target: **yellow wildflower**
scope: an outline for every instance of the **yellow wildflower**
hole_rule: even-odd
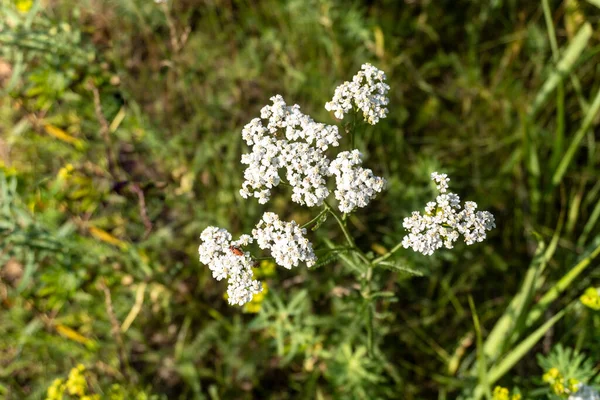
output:
[[[254,274],[256,278],[266,278],[271,277],[275,275],[276,267],[276,265],[274,261],[270,260],[262,260],[259,265],[260,266],[252,269]]]
[[[244,303],[243,311],[247,313],[257,313],[261,310],[263,301],[268,291],[268,286],[266,282],[263,282],[263,291],[254,295],[251,301],[245,304]]]
[[[73,368],[70,372],[67,380],[66,385],[67,390],[70,395],[84,396],[87,389],[87,382],[83,374],[85,372],[85,368],[81,363],[77,367]]]
[[[63,395],[65,388],[65,386],[62,379],[55,379],[52,384],[48,387],[46,400],[61,400],[63,399]]]
[[[589,287],[591,288],[586,289],[584,293],[580,298],[581,303],[590,308],[594,310],[600,310],[600,291],[593,287]]]
[[[494,388],[492,400],[509,400],[509,390],[506,388],[499,386],[497,386]]]
[[[74,169],[73,165],[70,162],[60,169],[57,175],[58,178],[62,180],[65,180],[70,176]]]
[[[565,388],[563,382],[562,384],[562,379],[559,381],[557,381],[553,383],[551,387],[552,387],[553,392],[558,395],[561,395],[565,393]]]
[[[574,378],[570,378],[567,383],[568,383],[568,390],[570,394],[575,393],[578,391],[579,387],[579,382],[578,380]]]
[[[16,0],[15,3],[16,7],[19,12],[24,13],[28,12],[31,8],[33,4],[33,0]]]

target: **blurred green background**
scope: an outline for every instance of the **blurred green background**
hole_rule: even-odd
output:
[[[0,397],[8,399],[49,399],[56,378],[74,385],[77,364],[84,365],[85,390],[63,398],[158,399],[436,399],[473,398],[475,385],[517,387],[525,398],[548,398],[547,384],[541,379],[547,365],[536,359],[559,345],[579,351],[587,360],[590,384],[600,371],[600,316],[576,300],[588,286],[600,286],[597,251],[600,240],[600,154],[597,149],[600,97],[600,2],[593,0],[530,1],[524,0],[285,1],[173,0],[158,4],[150,0],[0,0]],[[396,260],[424,275],[418,278],[395,270],[378,273],[377,283],[395,296],[376,301],[375,354],[367,354],[354,276],[336,260],[314,269],[262,271],[269,293],[245,309],[227,306],[223,283],[215,282],[196,256],[200,232],[208,225],[223,226],[235,235],[250,231],[265,210],[304,223],[318,212],[296,206],[282,189],[265,207],[238,195],[243,176],[241,130],[276,93],[320,122],[337,123],[324,107],[338,84],[351,78],[366,61],[388,73],[390,116],[356,138],[367,167],[389,180],[388,190],[350,219],[349,226],[362,250],[382,254],[403,238],[402,219],[425,204],[434,192],[428,177],[432,171],[448,172],[454,192],[496,215],[497,227],[486,242],[426,257],[402,250]],[[517,293],[525,293],[502,345],[483,358],[482,344]],[[519,353],[518,343],[555,315],[562,317],[545,328]],[[311,239],[340,238],[329,220]],[[504,371],[494,362],[519,357]],[[564,356],[561,364],[573,363],[574,356]]]

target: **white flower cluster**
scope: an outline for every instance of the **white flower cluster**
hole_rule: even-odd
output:
[[[388,112],[386,106],[389,101],[387,94],[390,88],[385,82],[386,78],[386,73],[367,63],[362,65],[361,70],[353,78],[351,82],[347,81],[336,88],[334,95],[331,101],[325,104],[326,110],[333,111],[336,118],[343,119],[345,113],[347,113],[352,109],[353,104],[362,111],[365,121],[372,125],[377,124],[380,118],[385,118]]]
[[[383,178],[375,176],[371,170],[362,167],[362,154],[356,149],[352,151],[347,151],[339,153],[336,159],[329,165],[329,173],[336,176],[336,185],[335,196],[339,203],[339,210],[345,213],[349,213],[358,207],[365,207],[369,202],[373,198],[383,190],[386,182]]]
[[[255,228],[252,233],[258,244],[261,249],[269,249],[277,264],[289,269],[298,266],[299,262],[305,262],[309,268],[315,264],[317,259],[313,251],[312,245],[304,235],[306,234],[306,229],[302,228],[294,221],[289,222],[281,221],[277,214],[270,212],[266,212]]]
[[[446,174],[439,174],[435,171],[431,176],[432,180],[436,182],[437,188],[440,193],[437,197],[435,202],[428,202],[425,210],[425,214],[421,215],[418,211],[414,211],[410,217],[404,219],[403,225],[410,233],[403,238],[403,248],[411,248],[415,251],[426,255],[430,255],[443,246],[447,248],[453,248],[453,244],[462,234],[467,245],[483,241],[486,237],[486,232],[495,227],[494,215],[486,211],[476,211],[478,205],[473,202],[465,202],[463,211],[461,208],[459,196],[453,193],[447,193],[449,179]]]
[[[325,178],[328,173],[329,161],[324,153],[330,146],[334,147],[339,145],[340,136],[337,127],[316,122],[310,117],[302,113],[298,105],[288,107],[280,94],[271,98],[273,105],[265,106],[261,111],[261,118],[255,118],[243,128],[242,137],[251,148],[251,153],[242,155],[241,163],[248,165],[244,173],[245,180],[240,191],[241,197],[248,198],[254,195],[262,205],[269,200],[272,188],[280,184],[279,170],[285,167],[287,180],[293,189],[292,201],[311,207],[320,205],[329,194]],[[262,120],[267,121],[266,127]]]
[[[228,302],[233,305],[242,305],[250,301],[255,294],[262,292],[263,288],[261,282],[254,280],[252,271],[253,259],[249,252],[244,252],[240,247],[250,245],[255,239],[261,249],[269,249],[277,264],[289,269],[298,266],[300,262],[305,262],[308,267],[315,265],[317,258],[314,253],[312,245],[305,236],[307,230],[300,227],[295,221],[287,222],[281,220],[277,214],[267,211],[253,230],[251,235],[241,235],[237,241],[232,241],[232,236],[226,229],[210,226],[203,231],[200,237],[203,241],[199,247],[200,261],[208,266],[216,280],[228,279]]]
[[[577,392],[569,396],[568,400],[600,400],[600,393],[589,386],[583,384],[579,384]]]
[[[208,266],[211,271],[214,278],[218,280],[228,279],[228,302],[233,305],[242,305],[250,301],[254,294],[260,293],[263,289],[261,283],[253,279],[252,265],[253,263],[250,255],[242,252],[239,247],[252,243],[252,238],[248,235],[242,235],[239,240],[233,241],[230,233],[225,229],[209,226],[202,233],[200,237],[203,242],[199,247],[200,261]]]

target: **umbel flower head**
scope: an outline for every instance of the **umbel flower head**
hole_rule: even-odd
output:
[[[370,201],[374,197],[383,190],[386,182],[383,178],[375,176],[370,169],[361,168],[362,160],[362,154],[356,149],[352,151],[347,151],[339,153],[337,157],[331,164],[329,168],[329,172],[336,177],[336,185],[335,196],[339,203],[339,209],[344,213],[349,213],[358,207],[365,207]]]
[[[232,236],[227,230],[217,227],[209,226],[202,233],[200,237],[203,242],[199,247],[200,261],[208,266],[212,273],[213,277],[217,280],[227,279],[228,283],[228,302],[233,305],[242,305],[252,300],[253,295],[262,292],[262,286],[260,282],[253,279],[252,267],[253,263],[250,255],[239,250],[240,247],[252,243],[252,238],[248,235],[242,235],[238,241],[232,241]]]
[[[299,105],[287,106],[281,95],[271,97],[273,104],[265,106],[261,111],[261,118],[255,118],[243,128],[242,137],[251,148],[251,153],[242,155],[242,164],[248,165],[244,173],[244,180],[240,194],[243,198],[256,197],[261,204],[265,204],[270,198],[272,188],[279,185],[281,181],[279,171],[285,167],[287,183],[293,187],[292,201],[309,207],[322,205],[323,201],[329,194],[326,184],[329,162],[324,153],[330,147],[339,146],[340,135],[336,126],[321,124],[301,112]]]
[[[305,262],[308,267],[313,266],[317,259],[313,251],[312,245],[304,235],[306,234],[306,229],[302,228],[294,221],[289,222],[281,221],[277,214],[270,212],[266,212],[255,228],[252,233],[260,248],[270,250],[272,255],[275,259],[276,263],[288,269],[298,266],[300,262]]]
[[[281,220],[277,214],[267,211],[253,230],[251,235],[241,235],[238,240],[232,242],[232,235],[225,229],[209,226],[201,234],[202,243],[199,247],[200,261],[208,266],[217,281],[227,279],[228,285],[227,293],[229,303],[233,305],[243,305],[251,301],[255,295],[264,291],[262,283],[254,279],[252,267],[255,263],[249,251],[242,251],[242,247],[251,244],[255,240],[261,249],[270,251],[277,264],[289,269],[303,263],[310,267],[316,263],[317,259],[314,253],[312,245],[305,236],[307,230],[300,227],[295,221],[287,222]]]
[[[352,81],[347,81],[337,87],[332,100],[325,104],[325,109],[329,111],[333,111],[336,118],[341,119],[355,106],[362,111],[365,121],[372,125],[376,125],[380,118],[386,118],[388,110],[385,106],[390,102],[386,95],[390,88],[385,82],[386,78],[385,73],[370,64],[366,63],[361,66],[361,70],[352,78]]]
[[[477,203],[466,201],[462,210],[459,196],[453,193],[447,192],[449,179],[446,174],[441,174],[434,172],[431,177],[440,193],[434,202],[428,202],[423,216],[417,211],[413,211],[412,216],[404,219],[403,225],[410,233],[403,238],[403,248],[411,248],[415,251],[426,255],[430,255],[443,246],[449,249],[453,248],[453,243],[462,235],[467,245],[483,241],[486,237],[486,232],[495,227],[495,221],[493,215],[486,211],[477,211]]]

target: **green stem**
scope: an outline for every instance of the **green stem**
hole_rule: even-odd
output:
[[[326,213],[329,211],[325,208],[315,217],[306,223],[301,226],[301,228],[305,228],[311,225],[319,219]]]
[[[324,205],[329,213],[334,217],[343,233],[349,245],[356,250],[356,253],[358,256],[365,264],[370,265],[369,261],[361,250],[357,247],[347,229],[347,228],[339,216],[327,202],[324,202]]]
[[[401,242],[400,242],[385,254],[379,257],[372,261],[372,265],[376,265],[387,259],[393,255],[398,250],[403,247]]]

